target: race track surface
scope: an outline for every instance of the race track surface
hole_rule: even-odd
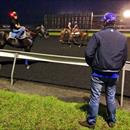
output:
[[[90,68],[86,67],[72,65],[58,64],[54,63],[38,62],[31,62],[31,67],[28,71],[25,67],[24,62],[23,60],[18,60],[16,66],[14,76],[16,79],[20,79],[34,81],[47,83],[59,85],[63,85],[78,88],[89,89],[90,87],[90,72],[91,74]],[[85,46],[79,47],[77,45],[73,45],[70,47],[66,44],[61,44],[59,41],[59,37],[51,37],[48,39],[37,38],[33,45],[32,50],[32,52],[41,53],[52,54],[69,56],[84,57],[84,52]],[[2,66],[0,76],[5,77],[10,77],[10,75],[12,67],[12,60],[7,58],[0,58],[0,59]],[[130,86],[129,82],[130,76],[130,72],[127,72],[126,75],[125,86],[125,90],[124,94],[127,96],[130,96]],[[128,39],[128,59],[130,62],[130,39]],[[121,86],[121,78],[118,83],[117,93],[120,94]],[[22,49],[13,48],[8,46],[4,48],[7,49],[20,50]],[[87,44],[87,41],[86,43],[83,44]]]
[[[87,44],[87,41],[86,41],[82,44],[84,45],[80,47],[78,46],[79,44],[77,45],[71,44],[71,48],[68,44],[61,44],[59,41],[59,37],[55,36],[51,36],[47,39],[39,37],[37,38],[36,39],[34,43],[31,51],[33,52],[40,53],[53,54],[60,55],[73,56],[80,57],[84,57],[84,50]],[[128,61],[130,61],[130,38],[128,38]],[[8,46],[6,46],[5,49],[18,50],[23,50],[21,49],[15,48]]]

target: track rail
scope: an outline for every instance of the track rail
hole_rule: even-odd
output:
[[[36,53],[28,52],[18,51],[10,50],[0,49],[0,57],[5,57],[14,58],[17,53],[17,59],[25,59],[39,61],[49,62],[56,63],[70,64],[73,65],[88,66],[85,62],[85,59],[81,57],[76,57],[66,56],[56,55],[48,54]]]

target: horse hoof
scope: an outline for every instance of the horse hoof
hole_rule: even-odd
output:
[[[2,65],[0,63],[0,71],[2,69]]]
[[[63,40],[59,40],[59,42],[64,43],[64,41]]]
[[[30,69],[30,67],[32,66],[28,65],[27,64],[26,69]]]

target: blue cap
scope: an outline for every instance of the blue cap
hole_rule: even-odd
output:
[[[116,21],[116,15],[114,13],[108,12],[106,13],[105,13],[101,20],[101,21],[109,23],[109,22]]]

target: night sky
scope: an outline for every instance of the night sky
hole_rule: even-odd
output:
[[[124,8],[128,8],[128,5],[130,8],[130,0],[1,0],[0,3],[0,24],[7,24],[8,22],[8,14],[10,10],[16,10],[19,15],[21,20],[23,24],[37,24],[42,22],[43,20],[43,15],[46,14],[51,14],[76,13],[92,12],[95,14],[103,14],[106,12],[111,11],[115,13],[120,13]]]

